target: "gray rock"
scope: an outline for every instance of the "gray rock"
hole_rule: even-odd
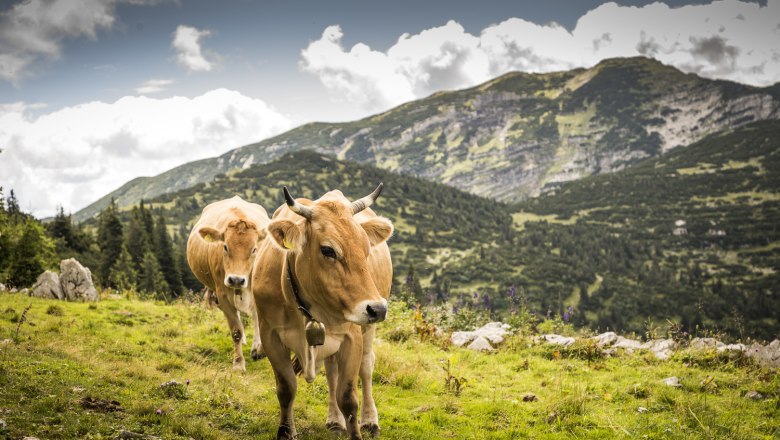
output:
[[[615,348],[622,348],[626,350],[626,352],[631,353],[635,350],[642,349],[642,343],[636,340],[625,338],[619,335],[616,341],[612,347]]]
[[[723,351],[740,351],[744,352],[746,350],[746,346],[743,344],[739,343],[737,344],[729,344],[727,345],[723,344],[717,347],[716,350],[720,352]]]
[[[606,332],[601,334],[600,334],[591,338],[592,340],[596,341],[598,347],[600,348],[611,345],[618,341],[618,335],[613,332]]]
[[[555,345],[569,346],[575,342],[575,339],[572,337],[567,337],[555,334],[546,334],[539,336],[540,340],[546,341],[547,343]]]
[[[0,291],[5,291],[7,290],[6,286],[2,283],[0,283]]]
[[[721,347],[725,346],[725,344],[713,338],[694,338],[690,343],[690,348],[698,350],[717,349]]]
[[[673,355],[677,345],[675,341],[671,339],[658,339],[649,341],[642,345],[642,348],[650,350],[658,359],[665,360],[669,359]]]
[[[91,272],[76,260],[72,258],[66,260],[62,260],[60,264],[60,281],[62,289],[66,299],[70,301],[99,301],[99,295],[93,284]]]
[[[744,397],[745,399],[756,400],[761,400],[765,397],[764,396],[758,392],[753,390],[751,390],[746,393]]]
[[[459,346],[463,346],[471,342],[480,337],[485,338],[493,344],[499,344],[503,341],[505,336],[511,334],[511,326],[498,322],[491,322],[473,331],[463,331],[453,332],[451,336],[451,341],[453,345]]]
[[[458,332],[453,332],[450,339],[453,345],[460,347],[465,345],[469,343],[474,340],[476,336],[475,332],[471,331],[456,331]]]
[[[673,387],[681,387],[682,385],[678,377],[674,376],[663,379],[661,382],[668,386]]]
[[[780,340],[776,339],[767,345],[763,346],[759,344],[754,344],[748,347],[745,352],[747,356],[752,358],[761,364],[773,368],[780,367]]]
[[[469,344],[467,348],[476,351],[494,351],[494,349],[488,340],[488,339],[482,336],[478,336]]]
[[[61,286],[59,276],[55,273],[48,270],[39,275],[35,283],[32,288],[30,295],[36,297],[50,299],[63,299],[64,295]]]
[[[0,432],[2,432],[6,430],[7,429],[7,425],[5,421],[6,420],[0,419]]]

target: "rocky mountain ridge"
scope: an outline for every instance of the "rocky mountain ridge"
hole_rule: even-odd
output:
[[[676,147],[690,144],[710,133],[734,128],[756,120],[780,119],[780,86],[758,88],[730,82],[705,79],[646,58],[608,59],[591,68],[544,74],[510,73],[470,89],[438,93],[358,121],[343,123],[310,123],[264,141],[238,148],[218,157],[188,163],[154,177],[136,178],[75,214],[76,221],[92,217],[114,197],[121,206],[211,180],[216,176],[268,162],[288,152],[308,149],[453,186],[475,194],[513,203],[537,195],[561,183],[591,175],[616,171],[646,157],[658,156]]]

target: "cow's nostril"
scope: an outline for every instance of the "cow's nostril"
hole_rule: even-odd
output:
[[[385,320],[387,308],[382,304],[376,304],[372,305],[366,305],[366,311],[369,323],[373,323]]]

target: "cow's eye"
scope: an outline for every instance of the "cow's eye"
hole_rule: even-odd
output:
[[[252,249],[251,254],[253,255],[257,252],[257,248],[256,247]]]
[[[223,247],[225,254],[229,253],[228,252],[228,248],[227,244],[224,244]]]
[[[336,258],[336,254],[333,248],[326,246],[321,246],[320,248],[322,255],[326,257],[327,258],[335,259]]]

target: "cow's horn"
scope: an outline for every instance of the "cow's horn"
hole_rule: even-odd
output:
[[[312,218],[312,210],[308,207],[299,203],[292,198],[287,187],[283,186],[283,191],[286,202],[289,208],[294,212],[309,220]]]
[[[362,211],[369,206],[378,198],[382,191],[383,187],[383,183],[380,182],[374,191],[370,194],[356,201],[352,202],[353,215],[358,213]]]

